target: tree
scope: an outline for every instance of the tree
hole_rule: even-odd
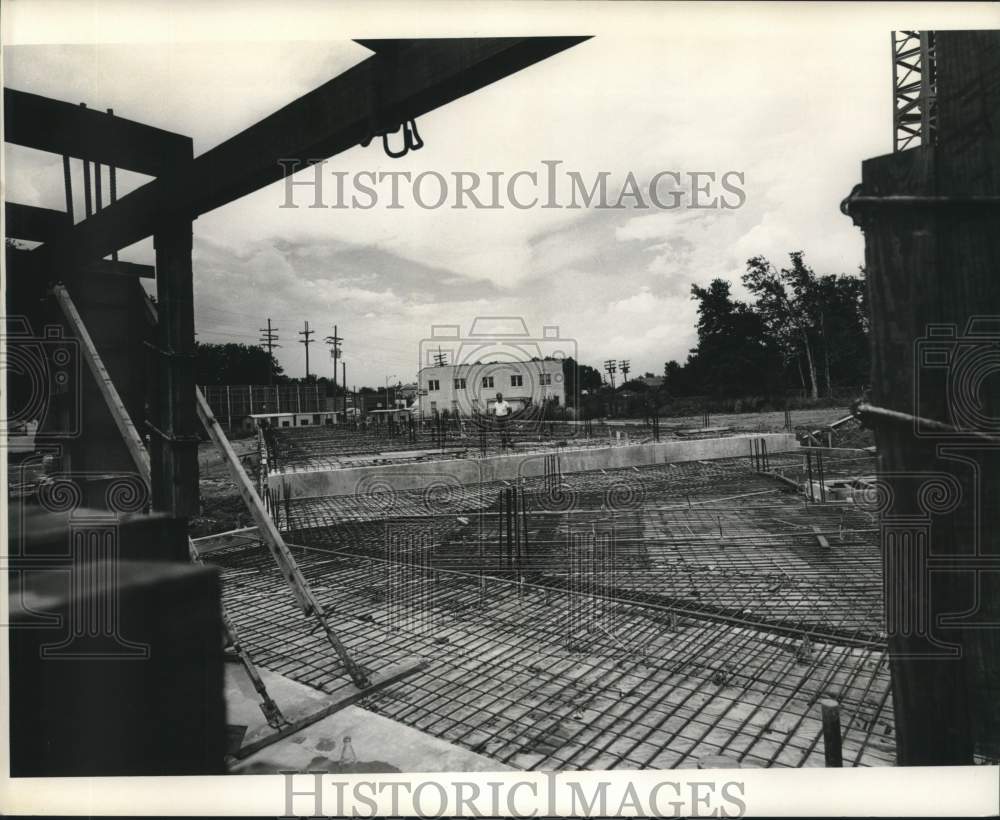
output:
[[[273,370],[276,382],[286,381],[280,364],[261,347],[235,343],[219,344],[209,344],[195,343],[195,383],[204,385],[241,384],[267,384],[269,375],[269,363]]]
[[[818,275],[805,263],[803,252],[789,253],[791,266],[778,270],[764,257],[749,259],[743,282],[757,298],[755,306],[770,334],[780,346],[787,362],[795,361],[802,383],[816,399],[820,391],[820,368],[825,393],[832,396],[834,382],[838,380],[858,384],[867,380],[868,363],[866,286],[863,268],[860,277],[841,275]]]
[[[758,298],[755,307],[769,333],[781,345],[787,360],[804,357],[809,378],[808,388],[813,399],[818,398],[819,391],[814,352],[814,341],[817,325],[815,314],[817,301],[815,273],[803,262],[803,252],[797,251],[789,254],[793,266],[777,270],[763,255],[748,259],[746,272],[742,277],[744,285]]]
[[[665,361],[664,370],[664,386],[667,391],[674,395],[682,395],[686,392],[683,384],[684,370],[682,365],[675,360]]]
[[[834,383],[858,385],[868,382],[870,355],[867,336],[868,332],[867,291],[865,271],[861,269],[861,276],[827,275],[818,278],[816,288],[817,304],[815,309],[819,317],[821,338],[823,347],[824,375],[828,395],[832,395]]]
[[[562,358],[562,370],[567,404],[572,405],[583,391],[592,391],[600,389],[602,382],[601,373],[591,366],[577,363],[572,357]]]
[[[686,388],[718,396],[772,393],[781,368],[775,368],[776,349],[760,316],[748,305],[732,298],[730,282],[715,278],[707,288],[692,285],[692,298],[699,301],[697,326],[698,344],[690,353],[683,375]],[[678,372],[667,375],[675,390]]]
[[[664,362],[664,391],[673,396],[711,396],[725,398],[784,395],[787,382],[796,378],[814,398],[818,398],[821,383],[825,394],[832,395],[836,384],[859,387],[868,380],[869,361],[865,271],[861,268],[860,275],[818,275],[806,264],[802,252],[789,253],[790,265],[778,271],[766,258],[759,256],[748,260],[743,282],[756,299],[750,304],[733,299],[730,282],[717,278],[705,287],[692,284],[691,295],[698,302],[697,343],[683,365],[675,360]]]

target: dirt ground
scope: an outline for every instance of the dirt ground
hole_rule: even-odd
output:
[[[211,442],[202,442],[199,446],[199,455],[201,514],[191,519],[189,526],[191,537],[195,538],[250,525],[252,521],[222,458]],[[257,447],[255,438],[231,440],[232,447],[240,458],[256,455]]]

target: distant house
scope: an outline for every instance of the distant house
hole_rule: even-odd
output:
[[[395,390],[395,395],[398,406],[400,401],[404,401],[407,407],[414,405],[418,397],[419,390],[419,386],[417,382],[412,382],[403,385]]]
[[[356,396],[356,401],[354,405],[360,415],[366,415],[375,411],[379,411],[409,406],[408,402],[403,397],[398,387],[390,385],[387,390],[383,389],[372,392],[359,392]]]
[[[643,383],[651,390],[657,390],[665,383],[665,378],[661,376],[643,376],[635,379],[635,381]]]
[[[540,405],[552,402],[565,406],[565,388],[561,361],[552,359],[527,361],[498,361],[482,363],[434,366],[421,369],[418,376],[419,390],[418,402],[420,415],[424,417],[433,416],[435,412],[457,412],[464,416],[490,412],[497,393],[501,393],[515,412],[532,405]]]
[[[407,424],[413,415],[413,408],[401,407],[380,409],[369,411],[366,415],[368,421],[378,427],[391,422],[399,424]]]
[[[252,430],[260,426],[267,426],[273,428],[281,428],[332,425],[337,423],[338,412],[328,410],[315,413],[264,413],[252,414],[246,417],[243,422],[244,429]]]

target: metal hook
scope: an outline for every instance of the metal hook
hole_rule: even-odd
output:
[[[424,143],[420,136],[413,118],[390,129],[371,132],[369,136],[360,142],[361,147],[367,147],[375,136],[381,136],[384,152],[391,158],[401,158],[413,150],[418,150],[423,147]],[[394,150],[390,147],[388,135],[397,133],[401,127],[403,131],[403,144],[400,150]]]
[[[406,155],[409,151],[407,136],[407,133],[404,129],[404,141],[402,149],[398,151],[393,151],[390,147],[388,137],[388,132],[382,134],[382,140],[383,148],[387,156],[391,158],[400,158]]]
[[[411,119],[408,124],[407,131],[407,137],[411,150],[418,150],[423,147],[424,143],[420,137],[416,126],[415,119]]]

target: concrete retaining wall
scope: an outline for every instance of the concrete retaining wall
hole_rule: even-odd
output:
[[[546,471],[546,459],[555,456],[558,460],[559,470],[562,474],[678,462],[750,456],[752,440],[765,440],[768,453],[775,453],[801,449],[793,434],[765,433],[757,435],[743,435],[709,439],[681,440],[611,447],[576,449],[562,448],[545,452],[496,456],[483,459],[455,459],[403,464],[377,465],[329,470],[304,471],[272,475],[268,482],[277,500],[364,494],[466,484],[542,476]]]

